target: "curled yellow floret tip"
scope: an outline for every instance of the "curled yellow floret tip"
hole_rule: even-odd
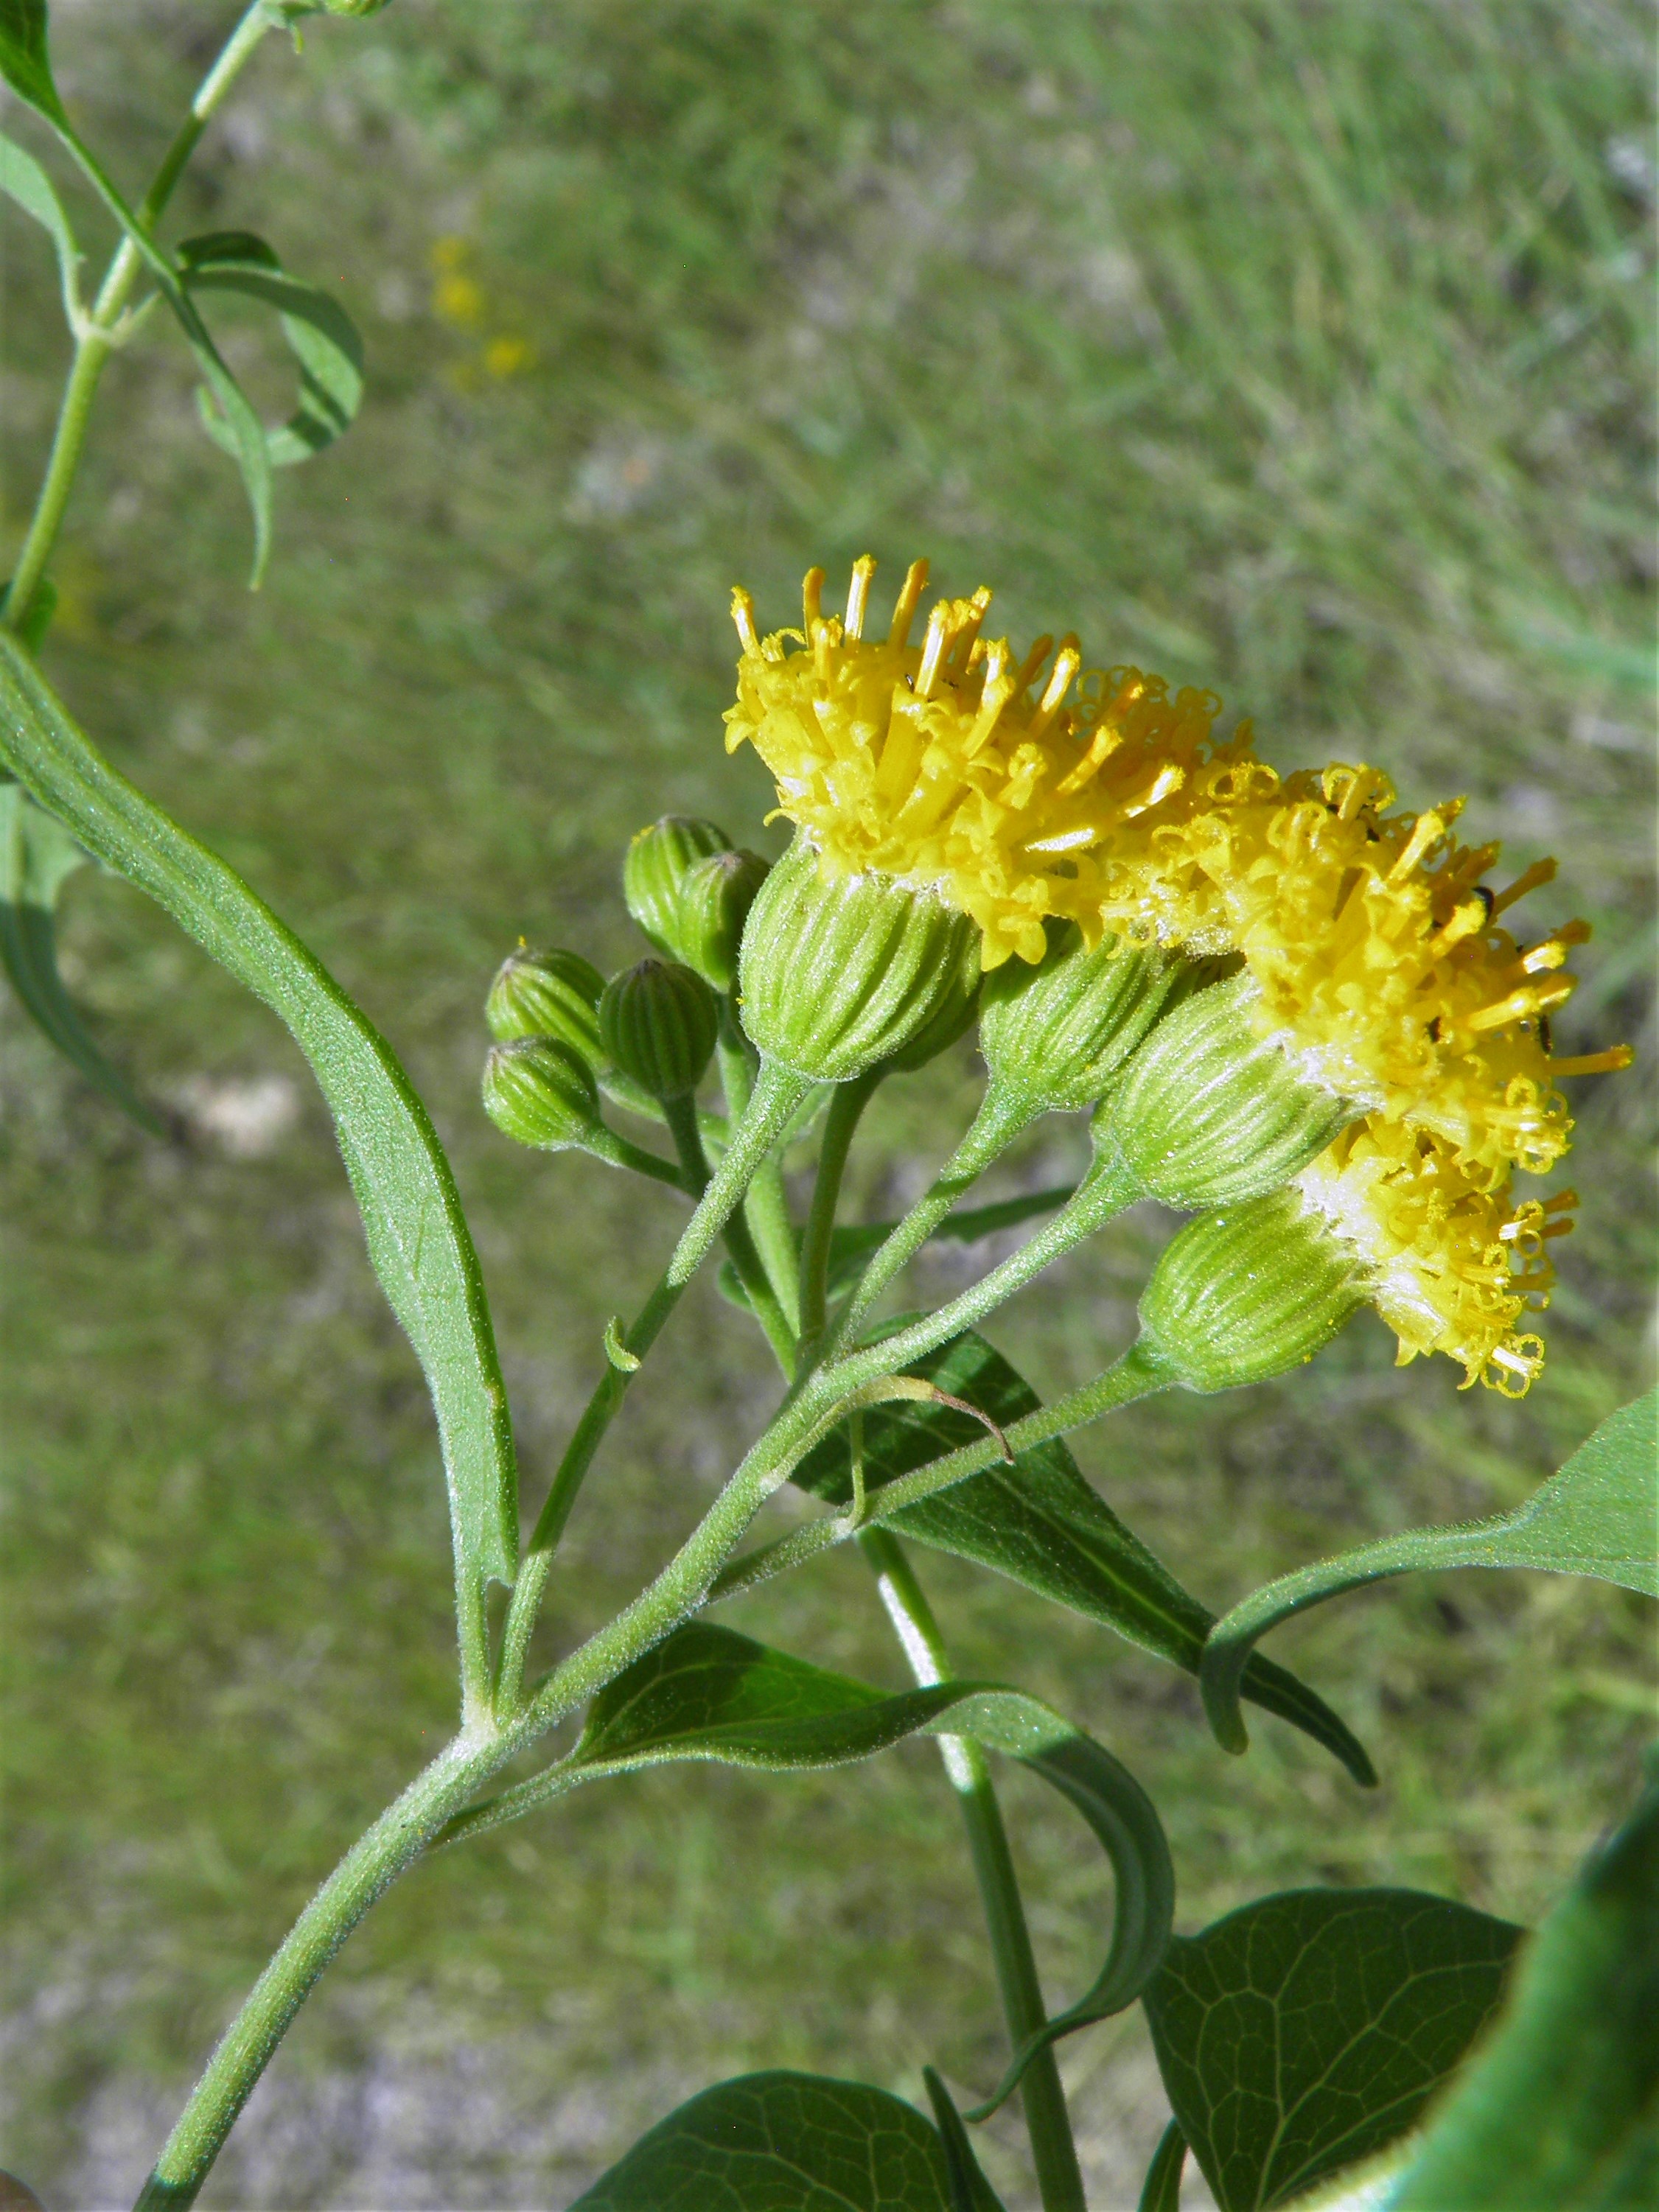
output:
[[[1569,1231],[1577,1197],[1571,1190],[1514,1206],[1505,1191],[1481,1187],[1461,1167],[1453,1150],[1431,1134],[1374,1117],[1352,1126],[1294,1181],[1301,1202],[1357,1255],[1373,1305],[1399,1339],[1399,1364],[1438,1351],[1463,1364],[1466,1389],[1479,1381],[1508,1396],[1522,1397],[1543,1369],[1542,1338],[1516,1324],[1547,1305],[1555,1277],[1547,1245]]]
[[[992,592],[937,601],[918,625],[928,564],[910,565],[884,637],[866,636],[873,559],[855,562],[844,615],[823,613],[822,569],[805,577],[802,627],[761,635],[748,592],[734,592],[732,612],[742,643],[737,702],[726,716],[728,750],[750,742],[777,781],[781,812],[805,832],[833,873],[878,870],[915,889],[932,889],[980,926],[987,969],[1016,955],[1034,963],[1043,957],[1045,917],[1073,918],[1097,940],[1110,892],[1135,908],[1134,935],[1145,940],[1184,936],[1186,915],[1158,897],[1161,864],[1146,831],[1181,796],[1190,805],[1215,803],[1250,747],[1247,731],[1225,745],[1211,737],[1219,701],[1128,668],[1085,669],[1077,639],[1042,637],[1025,653],[982,633]]]

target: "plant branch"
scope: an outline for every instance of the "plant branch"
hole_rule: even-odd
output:
[[[825,1327],[828,1275],[836,1215],[850,1146],[860,1121],[882,1077],[879,1065],[854,1080],[837,1086],[829,1107],[815,1182],[801,1249],[800,1332],[804,1358],[811,1360]]]
[[[1018,2053],[1047,2024],[1047,2014],[1009,1844],[987,1756],[971,1738],[941,1734],[936,1741],[961,1808],[985,1916],[1004,2014],[1012,2049]],[[1021,2083],[1024,2108],[1043,2212],[1087,2212],[1080,2172],[1056,2059],[1051,2045],[1033,2057]],[[919,1686],[927,1687],[950,1679],[953,1671],[933,1612],[899,1541],[884,1528],[861,1529],[857,1540],[877,1578],[878,1592]]]
[[[43,479],[0,614],[0,619],[15,632],[23,635],[53,550],[82,453],[94,400],[105,364],[118,343],[117,326],[143,265],[141,252],[131,237],[123,237],[114,252],[92,309],[77,336]],[[137,214],[147,233],[159,219],[200,137],[240,70],[276,21],[260,0],[253,0],[198,88],[185,119],[167,150]]]

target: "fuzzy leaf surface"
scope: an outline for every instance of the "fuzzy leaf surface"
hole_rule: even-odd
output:
[[[895,1531],[988,1567],[1108,1627],[1194,1675],[1216,1617],[1179,1583],[1103,1500],[1082,1474],[1064,1440],[1055,1438],[893,1515]],[[983,1434],[969,1416],[937,1403],[901,1402],[865,1412],[866,1479],[873,1484],[904,1474]],[[1039,1407],[1036,1392],[985,1339],[970,1330],[906,1370],[986,1413],[1004,1429]],[[1285,1669],[1253,1659],[1244,1673],[1243,1693],[1323,1743],[1362,1784],[1376,1777],[1364,1750],[1329,1707]],[[850,1455],[845,1429],[838,1429],[817,1446],[795,1471],[794,1481],[827,1501],[843,1506],[852,1496]]]
[[[1205,1705],[1219,1741],[1240,1751],[1248,1741],[1237,1701],[1241,1678],[1247,1686],[1255,1643],[1271,1628],[1309,1607],[1373,1582],[1407,1571],[1466,1567],[1515,1568],[1591,1576],[1654,1596],[1659,1590],[1659,1390],[1621,1408],[1605,1420],[1558,1473],[1514,1512],[1486,1521],[1418,1528],[1360,1547],[1273,1581],[1234,1607],[1213,1629],[1204,1653],[1200,1677]]]
[[[510,1580],[516,1568],[518,1527],[513,1437],[483,1285],[450,1168],[424,1109],[389,1046],[319,962],[235,873],[120,776],[82,734],[27,654],[0,632],[0,757],[88,850],[156,899],[211,956],[277,1012],[306,1054],[330,1107],[378,1276],[428,1377],[442,1443],[459,1578]]]
[[[656,2125],[572,2207],[572,2212],[953,2212],[943,2147],[936,2130],[913,2106],[869,2085],[776,2069],[742,2076],[703,2091]]]
[[[1259,1899],[1192,1938],[1174,1938],[1144,1997],[1159,2067],[1176,2122],[1224,2212],[1259,2212],[1297,2197],[1322,2178],[1371,2155],[1412,2127],[1430,2096],[1454,2070],[1499,2002],[1509,1964],[1524,1930],[1450,1900],[1405,1889],[1298,1890]]]

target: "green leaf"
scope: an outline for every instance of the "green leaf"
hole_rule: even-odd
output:
[[[1547,1918],[1520,1963],[1511,1994],[1493,2030],[1431,2120],[1425,2143],[1385,2203],[1401,2212],[1509,2212],[1523,2203],[1571,2212],[1634,2212],[1659,2202],[1659,1785],[1650,1784],[1626,1826],[1589,1859],[1566,1897]]]
[[[81,1073],[149,1133],[164,1136],[167,1126],[94,1043],[61,982],[56,953],[55,911],[62,884],[88,857],[69,832],[15,781],[0,785],[0,959],[20,1001],[46,1036]]]
[[[88,850],[153,896],[223,966],[276,1011],[305,1052],[331,1108],[378,1275],[428,1376],[442,1441],[460,1590],[475,1590],[488,1576],[509,1581],[516,1567],[518,1520],[512,1432],[482,1279],[449,1166],[424,1109],[388,1044],[302,944],[223,862],[186,834],[111,767],[79,730],[33,663],[11,639],[0,633],[0,757]]]
[[[962,2119],[942,2079],[932,2067],[927,2067],[923,2077],[944,2148],[951,2212],[1006,2212],[981,2172]]]
[[[334,298],[285,274],[273,249],[253,234],[225,231],[185,240],[178,249],[182,280],[191,295],[215,290],[245,295],[274,309],[301,368],[301,404],[285,425],[264,432],[270,464],[277,467],[296,465],[322,450],[351,426],[364,390],[362,341],[349,317]],[[238,447],[235,434],[204,386],[198,395],[204,426],[216,443],[235,458]]]
[[[571,2212],[954,2212],[940,2136],[915,2108],[884,2091],[863,2084],[781,2070],[756,2073],[717,2085],[690,2100],[651,2130],[571,2208]]]
[[[1017,2055],[993,2103],[1008,2094],[1036,2051],[1057,2037],[1127,2007],[1142,1990],[1163,1954],[1173,1915],[1174,1881],[1167,1845],[1152,1802],[1121,1762],[1044,1703],[1001,1685],[957,1680],[890,1695],[720,1627],[696,1620],[681,1626],[595,1695],[577,1745],[566,1759],[451,1820],[440,1838],[448,1843],[516,1818],[586,1781],[674,1761],[706,1760],[770,1771],[827,1767],[869,1757],[918,1732],[969,1737],[1024,1762],[1069,1799],[1105,1848],[1113,1865],[1115,1891],[1113,1941],[1104,1967],[1079,2002],[1054,2020]]]
[[[893,1528],[924,1544],[974,1560],[1108,1627],[1194,1675],[1215,1617],[1178,1583],[1097,1494],[1062,1440],[1054,1439],[892,1516]],[[905,1474],[983,1433],[969,1416],[938,1404],[906,1402],[864,1413],[866,1479],[873,1483]],[[969,1331],[907,1370],[984,1412],[1004,1428],[1039,1408],[1031,1386],[981,1336]],[[1363,1747],[1322,1699],[1282,1668],[1253,1659],[1244,1675],[1244,1693],[1326,1745],[1362,1784],[1373,1784],[1376,1776]],[[839,1506],[852,1497],[849,1446],[842,1428],[817,1445],[795,1472],[796,1483]]]
[[[1656,1442],[1659,1392],[1653,1392],[1609,1416],[1555,1476],[1513,1512],[1491,1520],[1413,1529],[1363,1546],[1273,1581],[1234,1607],[1212,1630],[1201,1662],[1200,1686],[1213,1731],[1226,1748],[1242,1753],[1249,1740],[1237,1701],[1241,1676],[1247,1684],[1253,1645],[1272,1627],[1314,1605],[1380,1579],[1411,1571],[1467,1567],[1522,1568],[1595,1577],[1648,1595],[1659,1595],[1659,1460]]]
[[[1175,1937],[1144,1998],[1162,2078],[1177,2122],[1224,2212],[1255,2212],[1297,2196],[1320,2179],[1372,2154],[1412,2126],[1427,2100],[1457,2064],[1499,2002],[1505,1971],[1523,1930],[1449,1900],[1407,1890],[1293,1891],[1256,1900],[1190,1939]]]
[[[0,0],[0,74],[22,100],[60,127],[65,119],[50,67],[46,0]]]
[[[45,170],[22,149],[0,133],[0,191],[41,225],[50,234],[56,250],[65,319],[71,331],[78,335],[83,318],[78,288],[78,271],[81,258],[69,221]]]

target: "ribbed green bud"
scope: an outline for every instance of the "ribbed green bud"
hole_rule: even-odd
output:
[[[488,994],[484,1016],[492,1034],[501,1042],[527,1036],[549,1036],[568,1045],[591,1066],[602,1057],[597,1011],[605,981],[597,969],[579,954],[558,949],[539,952],[521,949],[509,955],[498,970]]]
[[[550,1037],[533,1036],[497,1044],[486,1055],[482,1096],[486,1112],[501,1132],[521,1144],[550,1151],[609,1145],[610,1134],[600,1120],[597,1087],[592,1068],[570,1046]]]
[[[1103,1096],[1115,1071],[1150,1031],[1177,988],[1182,964],[1155,951],[1141,951],[1108,933],[1091,950],[1075,922],[1049,925],[1048,952],[1036,967],[1012,959],[987,976],[981,1000],[980,1045],[996,1087],[1040,1111],[1073,1111],[1095,1103]]]
[[[1279,1188],[1322,1150],[1357,1114],[1356,1107],[1299,1074],[1278,1043],[1260,1037],[1249,1018],[1255,986],[1242,973],[1188,998],[1154,1028],[1099,1109],[1097,1139],[1148,1194],[1186,1210],[1226,1205]]]
[[[1304,1211],[1293,1191],[1283,1189],[1206,1214],[1183,1229],[1165,1249],[1139,1301],[1142,1343],[1155,1361],[1192,1390],[1208,1393],[1267,1380],[1311,1359],[1340,1330],[1364,1301],[1366,1293],[1353,1258],[1320,1220]]]
[[[980,1009],[981,981],[975,946],[974,957],[950,970],[950,986],[928,1020],[896,1051],[886,1056],[885,1067],[891,1073],[911,1073],[928,1064],[963,1036],[972,1025]]]
[[[326,12],[342,16],[360,18],[372,15],[389,3],[389,0],[322,0],[322,4]]]
[[[980,941],[975,925],[929,893],[915,893],[878,873],[825,878],[813,848],[799,836],[760,888],[745,927],[739,966],[741,1018],[746,1032],[766,1056],[818,1081],[848,1081],[914,1041],[943,1008],[970,990],[978,968]]]
[[[630,915],[652,943],[672,959],[684,959],[680,940],[681,888],[687,873],[700,860],[732,848],[732,841],[720,827],[704,819],[668,815],[638,832],[632,839],[624,859],[623,879],[624,896]]]
[[[750,908],[769,872],[769,863],[750,850],[738,849],[716,853],[696,862],[681,878],[675,925],[675,953],[721,994],[729,990],[736,978],[743,932]]]
[[[719,1008],[708,985],[693,970],[682,963],[647,958],[610,981],[599,1004],[599,1024],[605,1057],[624,1076],[659,1100],[682,1097],[696,1090],[707,1068],[718,1037]]]

